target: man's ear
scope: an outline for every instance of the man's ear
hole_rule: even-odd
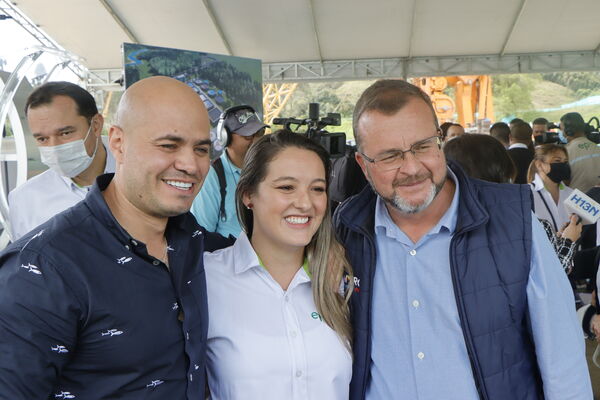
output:
[[[93,117],[91,121],[93,134],[97,137],[101,137],[103,128],[104,120],[102,114],[98,113]]]
[[[121,164],[123,159],[124,149],[124,133],[122,129],[118,126],[112,125],[109,131],[108,142],[109,148],[115,159],[117,164]]]
[[[368,179],[368,176],[366,168],[366,161],[362,155],[359,151],[356,151],[355,154],[355,159],[360,167],[365,177]]]

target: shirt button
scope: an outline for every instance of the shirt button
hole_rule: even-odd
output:
[[[295,338],[297,335],[296,331],[291,331],[290,335],[291,335],[292,338]]]
[[[152,263],[153,265],[157,266],[161,263],[157,260],[154,260]]]
[[[414,308],[418,308],[420,304],[418,300],[413,300],[412,305]]]
[[[417,356],[420,360],[424,359],[425,356],[423,352],[419,352],[417,355]]]
[[[415,256],[417,252],[415,251],[417,250],[413,249],[408,253],[412,256]]]
[[[189,332],[186,332],[186,338],[189,342],[190,337],[189,336]]]
[[[302,375],[302,371],[298,370],[295,375],[296,375],[296,377],[300,378]]]
[[[284,298],[285,302],[289,302],[289,297],[285,296]]]
[[[125,245],[125,248],[128,250],[130,250],[130,246],[129,245]]]
[[[131,244],[135,246],[139,245],[137,244],[139,243],[135,240],[131,240]]]
[[[193,376],[191,373],[189,376],[189,381],[193,381]]]

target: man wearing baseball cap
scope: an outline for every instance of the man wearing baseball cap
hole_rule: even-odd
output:
[[[236,211],[235,191],[239,178],[245,155],[252,143],[264,134],[265,128],[269,126],[261,122],[253,107],[246,105],[228,108],[221,115],[217,129],[217,136],[222,138],[224,150],[221,156],[214,161],[202,187],[194,201],[191,210],[200,225],[210,232],[217,232],[226,237],[230,235],[237,237],[241,231]]]

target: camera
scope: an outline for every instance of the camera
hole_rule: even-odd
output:
[[[542,134],[543,135],[536,136],[534,137],[535,145],[539,145],[553,143],[562,143],[558,132],[547,131]]]
[[[339,113],[328,113],[326,117],[320,118],[319,103],[309,103],[309,116],[305,119],[296,119],[295,117],[287,118],[274,118],[271,124],[278,125],[283,125],[285,129],[305,135],[310,139],[318,143],[327,150],[331,158],[338,158],[345,156],[346,144],[346,135],[342,132],[331,133],[323,129],[327,126],[341,126],[341,117]],[[301,126],[306,126],[305,132],[297,132]],[[292,125],[297,126],[292,130]]]
[[[597,117],[593,117],[587,122],[586,126],[586,130],[585,133],[587,138],[591,141],[597,144],[600,144],[600,121]],[[595,121],[595,126],[591,124]]]

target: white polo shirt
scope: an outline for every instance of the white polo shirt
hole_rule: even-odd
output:
[[[261,264],[246,235],[242,232],[233,246],[205,255],[204,262],[207,278],[209,318],[207,363],[208,381],[212,399],[258,399],[265,400],[348,399],[352,367],[351,356],[339,337],[320,317],[313,300],[310,278],[303,268],[299,269],[285,292]]]
[[[88,192],[90,187],[81,187],[75,184],[71,178],[63,176],[53,170],[49,169],[32,178],[10,192],[8,196],[9,210],[9,219],[13,242],[19,238],[55,215],[71,207],[84,199]],[[106,150],[107,158],[104,173],[115,172],[115,160],[107,144],[107,137],[103,135],[102,139]]]
[[[558,204],[555,203],[550,193],[545,188],[542,178],[537,174],[536,174],[531,188],[534,202],[534,210],[536,216],[541,219],[544,219],[551,223],[555,230],[557,231],[561,229],[562,225],[569,222],[569,213],[564,205],[564,201],[568,199],[573,190],[561,182],[559,185],[559,199]]]

